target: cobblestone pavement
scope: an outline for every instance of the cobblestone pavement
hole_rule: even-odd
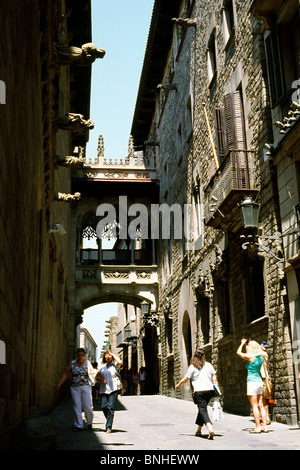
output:
[[[290,426],[274,422],[268,427],[270,433],[255,435],[248,433],[254,426],[253,418],[225,413],[223,419],[213,422],[215,434],[214,440],[207,440],[208,430],[203,427],[203,436],[195,437],[196,426],[195,421],[197,409],[193,402],[157,395],[146,396],[120,396],[115,414],[112,434],[105,434],[105,419],[98,402],[94,402],[94,415],[93,430],[76,433],[72,432],[73,416],[72,405],[70,399],[66,399],[49,415],[57,432],[58,450],[96,450],[107,451],[111,453],[100,452],[104,457],[108,455],[125,455],[129,451],[144,451],[143,456],[148,452],[174,451],[178,453],[186,451],[196,453],[201,450],[300,450],[300,428],[296,426]],[[210,413],[212,417],[212,407]]]

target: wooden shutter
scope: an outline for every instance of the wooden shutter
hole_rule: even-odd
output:
[[[247,188],[249,184],[249,177],[247,161],[246,149],[245,129],[244,122],[244,116],[242,99],[240,91],[236,91],[225,96],[224,100],[225,120],[227,144],[227,152],[230,153],[231,166],[232,170],[232,184],[234,188]]]
[[[245,150],[246,148],[245,134],[244,117],[242,100],[240,91],[236,91],[225,96],[224,100],[225,118],[226,133],[227,143],[227,150]]]

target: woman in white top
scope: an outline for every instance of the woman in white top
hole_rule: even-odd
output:
[[[214,389],[214,384],[217,386],[216,373],[212,365],[205,361],[205,352],[202,348],[197,348],[191,360],[191,362],[186,375],[180,382],[176,384],[176,389],[180,387],[183,384],[191,380],[194,392],[194,401],[198,408],[198,414],[196,420],[198,427],[195,435],[200,437],[203,424],[205,424],[209,431],[208,439],[213,439],[214,435],[213,427],[208,414],[207,407],[210,400],[216,395]]]
[[[99,391],[101,404],[101,408],[106,418],[106,432],[110,434],[112,426],[114,415],[118,392],[118,382],[119,374],[117,368],[122,364],[121,360],[110,351],[105,351],[103,355],[102,364],[96,377],[96,379],[100,379],[100,389]]]

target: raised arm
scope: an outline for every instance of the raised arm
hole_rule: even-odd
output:
[[[244,346],[247,342],[247,339],[243,339],[242,338],[241,343],[237,351],[237,355],[243,359],[249,361],[251,361],[252,357],[247,353],[242,352],[242,350]]]
[[[117,356],[115,354],[111,353],[111,354],[113,358],[113,360],[118,367],[122,365],[122,363],[121,359]]]

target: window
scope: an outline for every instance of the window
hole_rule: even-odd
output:
[[[224,109],[219,108],[215,108],[215,123],[216,143],[217,143],[216,147],[219,163],[220,165],[225,158],[227,153],[226,135],[225,128]]]
[[[248,323],[257,319],[263,316],[265,311],[264,288],[263,261],[259,257],[254,260],[248,260],[248,265],[247,274],[244,279],[245,293],[246,317]]]
[[[199,336],[201,341],[205,344],[209,343],[210,326],[209,303],[209,298],[201,295],[198,299],[197,320],[198,320]]]
[[[273,108],[284,94],[284,84],[282,70],[282,64],[278,31],[276,27],[272,32],[271,30],[269,34],[266,38],[265,41],[267,64],[270,90],[271,102]]]
[[[213,29],[208,42],[206,57],[207,64],[208,76],[209,85],[211,85],[213,80],[215,77],[217,69],[216,52],[216,31],[217,30]]]
[[[191,96],[189,96],[186,102],[184,113],[184,118],[185,116],[184,123],[185,121],[184,132],[184,138],[185,142],[189,141],[190,138],[192,133],[193,128],[192,121],[192,111],[191,100]]]
[[[182,126],[181,122],[180,122],[177,129],[177,140],[176,138],[177,146],[177,156],[179,160],[182,156],[183,150],[183,141],[182,130]]]
[[[200,181],[198,178],[197,181],[194,181],[193,190],[193,200],[192,198],[193,206],[193,228],[194,250],[198,250],[202,248],[203,241],[202,237],[203,233],[203,229],[202,210],[200,195]]]
[[[222,20],[221,18],[223,31],[224,45],[226,47],[231,37],[234,30],[234,21],[233,4],[232,0],[224,0],[223,2],[222,15]]]

